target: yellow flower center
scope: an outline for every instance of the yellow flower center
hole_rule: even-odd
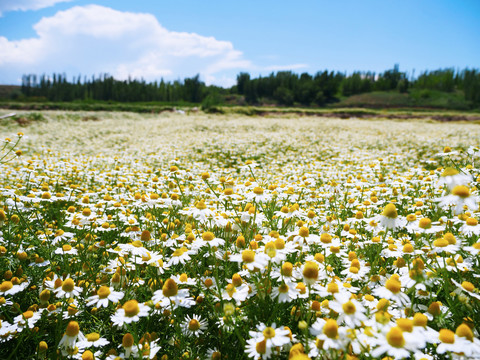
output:
[[[234,285],[232,284],[227,284],[226,289],[227,292],[230,297],[234,296],[233,295],[236,291],[236,289]]]
[[[455,236],[451,233],[447,233],[442,237],[447,240],[449,244],[456,244],[456,240]]]
[[[318,265],[315,262],[309,261],[304,265],[303,275],[306,279],[315,280],[318,278],[319,269]]]
[[[428,321],[428,317],[425,315],[421,313],[417,313],[414,315],[413,322],[414,326],[417,326],[426,327]]]
[[[441,175],[443,177],[449,176],[453,176],[459,174],[459,172],[455,169],[450,167],[446,167],[448,168],[445,168]]]
[[[383,216],[394,219],[398,217],[398,215],[397,210],[395,205],[391,203],[390,203],[386,205],[382,213]]]
[[[328,233],[324,233],[320,236],[320,240],[321,242],[326,244],[331,243],[332,239],[332,236]]]
[[[0,290],[1,292],[5,292],[13,288],[13,283],[10,281],[3,281],[0,285]]]
[[[331,293],[334,294],[332,293],[337,293],[339,292],[339,288],[337,284],[338,283],[332,282],[328,284],[327,288],[327,292]]]
[[[67,326],[65,334],[70,337],[75,337],[78,335],[80,330],[78,322],[74,321],[70,321],[68,325]]]
[[[455,341],[455,335],[453,331],[446,329],[441,329],[439,332],[439,337],[440,341],[444,343],[453,344]]]
[[[215,237],[215,235],[211,232],[207,231],[202,234],[202,239],[205,241],[210,241],[214,239]]]
[[[164,296],[169,297],[171,297],[177,295],[178,291],[178,287],[176,283],[173,279],[169,278],[170,279],[167,279],[162,288],[162,292]]]
[[[122,341],[122,345],[124,348],[128,348],[132,347],[134,343],[134,339],[131,333],[128,333],[124,335]]]
[[[452,194],[457,196],[461,198],[466,198],[470,196],[470,191],[468,187],[464,185],[458,185],[454,187],[452,191]]]
[[[355,313],[356,312],[356,308],[354,304],[350,301],[349,301],[342,305],[342,307],[343,311],[347,314],[350,315]]]
[[[209,287],[213,286],[213,280],[209,278],[204,281],[204,284],[207,288],[211,288]]]
[[[449,245],[449,242],[444,238],[437,238],[433,243],[434,246],[437,247],[445,247]]]
[[[34,313],[31,311],[27,311],[22,314],[25,319],[28,319],[33,317]]]
[[[414,324],[412,320],[403,318],[400,318],[396,320],[397,326],[403,331],[408,332],[412,332],[413,330],[413,326]]]
[[[257,353],[261,354],[265,354],[266,352],[266,341],[265,339],[260,342],[256,344],[256,349]]]
[[[406,220],[410,222],[415,221],[416,219],[416,215],[414,214],[409,214],[406,216]]]
[[[95,359],[94,355],[90,350],[86,350],[82,355],[82,360],[93,360]]]
[[[66,244],[62,246],[62,250],[65,252],[72,250],[72,249],[71,245],[67,244]]]
[[[466,224],[470,226],[474,226],[478,225],[478,220],[474,218],[473,218],[470,217],[466,219]]]
[[[436,302],[432,302],[429,306],[427,311],[434,316],[436,316],[440,315],[441,311],[440,307],[441,303],[437,301]]]
[[[295,288],[299,290],[301,294],[305,294],[306,292],[306,286],[301,282],[299,282]]]
[[[469,326],[465,324],[462,324],[458,326],[455,333],[458,337],[464,337],[471,341],[473,341],[473,333]]]
[[[133,299],[126,302],[123,306],[124,312],[125,312],[125,316],[129,317],[133,317],[137,315],[140,311],[139,305],[137,301]]]
[[[428,218],[421,218],[419,222],[419,227],[423,229],[427,229],[431,228],[431,220]]]
[[[261,187],[255,187],[253,190],[253,192],[257,195],[261,195],[265,192],[264,191]]]
[[[401,284],[399,280],[395,278],[391,278],[387,280],[385,284],[385,287],[393,293],[396,294],[400,292],[401,290]]]
[[[282,266],[282,267],[281,271],[282,275],[287,276],[292,276],[293,270],[293,265],[289,262],[285,262]]]
[[[285,248],[285,242],[282,238],[278,238],[274,241],[275,247],[276,249],[280,250]]]
[[[143,245],[141,241],[139,240],[137,240],[133,242],[132,241],[131,245],[137,248],[143,247]]]
[[[392,347],[401,348],[405,345],[405,342],[402,331],[399,327],[394,327],[386,334],[387,341]]]
[[[172,256],[177,257],[178,257],[184,254],[187,250],[187,248],[183,247],[178,249],[177,249],[173,252]]]
[[[242,261],[246,263],[251,263],[254,261],[255,257],[255,252],[251,250],[244,250],[242,253]]]
[[[82,215],[86,217],[89,217],[91,214],[91,210],[88,208],[84,208],[82,212]]]
[[[474,291],[475,287],[472,283],[467,281],[463,281],[462,284],[461,284],[464,289],[470,292],[473,292]]]
[[[198,320],[194,319],[191,319],[188,325],[188,329],[192,331],[196,331],[200,329],[200,324]]]
[[[278,289],[279,293],[288,293],[289,289],[289,286],[286,284],[284,283],[280,285]]]
[[[405,244],[403,248],[403,252],[406,253],[412,253],[414,250],[413,246],[409,243],[407,244]]]
[[[97,294],[99,297],[99,299],[103,299],[107,298],[110,294],[111,292],[109,287],[107,286],[102,286],[98,289]]]
[[[323,334],[332,339],[336,339],[338,335],[338,325],[335,319],[328,319],[325,324],[323,328]]]
[[[237,273],[232,276],[232,284],[236,287],[240,286],[242,284],[242,280],[241,276]]]
[[[75,315],[78,311],[78,309],[77,309],[75,304],[72,304],[68,306],[67,311],[69,315],[70,316],[71,316]]]
[[[94,342],[100,339],[100,334],[96,333],[91,333],[86,335],[87,340],[91,342]]]
[[[263,334],[265,338],[265,339],[269,339],[275,337],[275,330],[271,327],[267,327],[263,330]]]
[[[206,205],[202,199],[201,201],[200,201],[196,204],[196,208],[200,210],[202,210],[206,209]]]
[[[62,290],[66,292],[72,292],[74,289],[75,284],[73,280],[70,278],[69,278],[65,280],[62,285]]]
[[[385,311],[379,311],[375,313],[375,318],[377,322],[385,325],[385,324],[389,323],[392,316],[392,315]]]
[[[309,229],[307,227],[303,227],[303,225],[299,230],[299,236],[305,238],[309,236]]]

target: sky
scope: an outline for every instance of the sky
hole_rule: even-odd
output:
[[[234,85],[239,72],[248,72],[254,77],[284,70],[290,70],[299,74],[305,72],[312,74],[325,70],[346,72],[361,71],[384,72],[399,63],[400,70],[414,76],[424,71],[445,68],[480,68],[480,0],[302,0],[297,2],[277,0],[245,0],[237,2],[210,0],[91,0],[0,0],[0,84],[20,84],[23,74],[42,74],[65,73],[69,80],[78,75],[90,77],[106,73],[118,79],[136,78],[151,81],[163,79],[171,81],[199,75],[205,83],[228,87]]]

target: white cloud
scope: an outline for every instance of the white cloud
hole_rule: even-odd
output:
[[[33,27],[37,34],[34,38],[12,41],[0,36],[0,77],[5,82],[17,82],[23,73],[42,73],[65,72],[69,77],[80,73],[89,76],[93,74],[108,73],[117,78],[124,79],[128,77],[143,78],[148,81],[163,77],[167,79],[180,79],[200,73],[207,83],[226,83],[226,79],[231,78],[232,71],[251,67],[251,63],[243,58],[242,53],[234,48],[231,42],[218,40],[212,37],[207,37],[192,33],[170,31],[163,27],[152,14],[124,12],[97,5],[89,5],[83,7],[77,6],[64,11],[60,11],[51,17],[44,17]]]
[[[56,3],[73,1],[71,0],[2,0],[0,3],[0,16],[3,12],[20,10],[24,11],[31,10],[36,10],[52,6],[56,4]]]

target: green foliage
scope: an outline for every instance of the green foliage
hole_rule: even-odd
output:
[[[290,71],[280,71],[264,77],[252,78],[249,73],[244,72],[238,73],[236,84],[228,89],[204,84],[198,75],[181,81],[167,82],[163,80],[148,83],[143,80],[130,79],[123,81],[116,80],[111,76],[104,74],[97,78],[74,77],[72,82],[67,81],[65,74],[54,74],[50,77],[45,76],[25,75],[22,80],[21,94],[16,94],[16,99],[24,101],[43,102],[69,102],[73,101],[96,102],[100,101],[115,102],[154,102],[173,103],[186,102],[200,105],[209,111],[230,97],[229,104],[255,105],[270,104],[286,106],[325,106],[337,102],[343,97],[348,97],[379,92],[389,93],[394,92],[403,96],[385,95],[385,98],[393,97],[396,101],[376,104],[375,106],[424,106],[443,107],[451,109],[466,109],[480,106],[480,72],[475,69],[456,70],[444,69],[422,72],[417,79],[411,78],[396,65],[391,69],[379,74],[371,72],[354,72],[349,75],[339,72],[319,71],[313,76],[307,73],[297,74]],[[452,95],[434,95],[429,91],[434,91]],[[354,106],[369,106],[368,102]],[[464,100],[459,99],[458,93],[462,96]]]
[[[206,96],[202,103],[201,109],[206,112],[209,113],[219,113],[223,112],[220,106],[223,104],[223,100],[219,93],[217,92],[212,92]]]

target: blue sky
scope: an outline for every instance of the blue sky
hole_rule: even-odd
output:
[[[401,70],[409,73],[448,67],[461,68],[480,68],[480,0],[454,0],[308,0],[296,2],[263,0],[235,2],[210,0],[206,1],[190,0],[165,1],[153,0],[124,1],[42,0],[0,0],[0,84],[18,84],[25,73],[48,74],[55,72],[66,73],[68,77],[108,73],[120,79],[130,76],[153,81],[162,77],[168,80],[182,79],[200,73],[203,81],[224,86],[231,86],[239,72],[246,71],[255,76],[268,74],[273,71],[288,70],[313,73],[326,69],[350,73],[355,70],[381,72],[399,64]]]

